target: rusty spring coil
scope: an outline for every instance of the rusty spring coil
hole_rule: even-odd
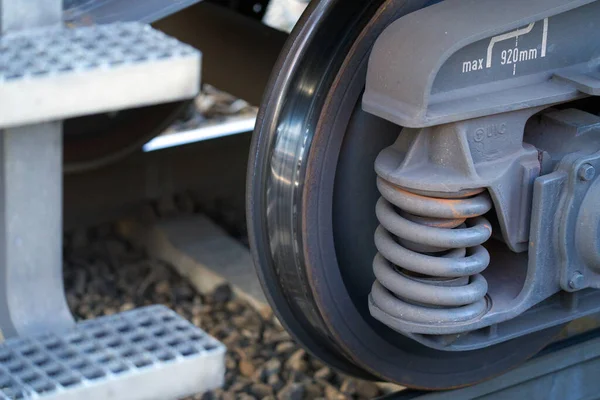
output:
[[[434,198],[413,193],[378,178],[378,188],[382,195],[377,205],[376,212],[380,225],[375,234],[375,243],[379,252],[375,258],[373,265],[376,280],[371,291],[371,303],[394,319],[406,320],[416,323],[436,324],[466,321],[482,315],[488,308],[486,297],[488,288],[487,281],[480,273],[488,267],[490,259],[489,252],[481,245],[491,237],[491,224],[482,216],[492,208],[492,203],[486,189],[476,190],[461,198]]]

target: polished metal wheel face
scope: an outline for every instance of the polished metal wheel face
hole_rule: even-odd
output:
[[[497,346],[470,352],[444,352],[425,347],[385,327],[369,315],[367,298],[373,281],[372,262],[376,252],[372,237],[378,222],[373,211],[378,197],[373,163],[379,151],[392,143],[400,132],[398,127],[363,112],[360,101],[364,85],[369,52],[377,36],[391,22],[428,4],[425,0],[354,1],[328,0],[313,3],[292,35],[277,66],[261,109],[253,142],[248,179],[248,218],[251,243],[259,276],[268,297],[283,324],[311,352],[338,369],[362,377],[390,380],[412,387],[443,389],[470,384],[498,374],[524,361],[549,342],[559,329],[541,332]]]

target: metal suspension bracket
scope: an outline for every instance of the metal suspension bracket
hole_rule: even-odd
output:
[[[549,168],[556,166],[562,177],[587,166],[600,167],[594,155],[577,162],[550,162],[545,147],[524,139],[532,118],[550,106],[600,94],[600,40],[592,31],[600,20],[600,1],[572,0],[495,1],[448,0],[404,17],[389,26],[377,40],[370,58],[362,109],[404,127],[396,143],[381,152],[375,164],[381,197],[376,210],[381,225],[374,238],[379,252],[374,262],[375,282],[369,300],[371,314],[386,325],[431,347],[453,351],[481,348],[571,320],[600,309],[599,302],[565,299],[560,292],[598,286],[599,282],[588,276],[585,281],[566,266],[580,249],[584,265],[594,264],[598,257],[596,213],[578,236],[595,237],[576,245],[566,237],[578,214],[556,220],[556,226],[565,227],[559,240],[547,232],[554,230],[554,217],[547,219],[547,212],[556,212],[571,200],[582,206],[592,203],[582,195],[567,197],[549,209],[540,188]],[[564,267],[552,262],[547,248],[553,239],[565,244],[557,247]],[[483,245],[492,236],[498,240]]]

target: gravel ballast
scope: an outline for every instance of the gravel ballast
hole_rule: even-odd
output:
[[[235,298],[230,287],[226,283],[207,295],[198,294],[192,286],[169,266],[159,261],[148,258],[144,252],[119,236],[112,225],[76,231],[65,235],[64,267],[65,287],[69,306],[77,319],[87,319],[152,304],[162,304],[171,308],[224,343],[228,349],[226,360],[226,382],[222,389],[194,396],[188,399],[293,399],[370,399],[384,394],[378,385],[345,376],[332,370],[300,348],[277,322],[270,312],[259,312],[243,300]]]

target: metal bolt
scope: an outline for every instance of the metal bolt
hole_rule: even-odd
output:
[[[584,276],[579,272],[575,272],[572,276],[569,282],[569,287],[575,290],[578,290],[583,288],[584,284]]]
[[[586,163],[579,168],[578,173],[579,178],[584,181],[588,181],[592,180],[595,176],[595,168],[590,164]]]

